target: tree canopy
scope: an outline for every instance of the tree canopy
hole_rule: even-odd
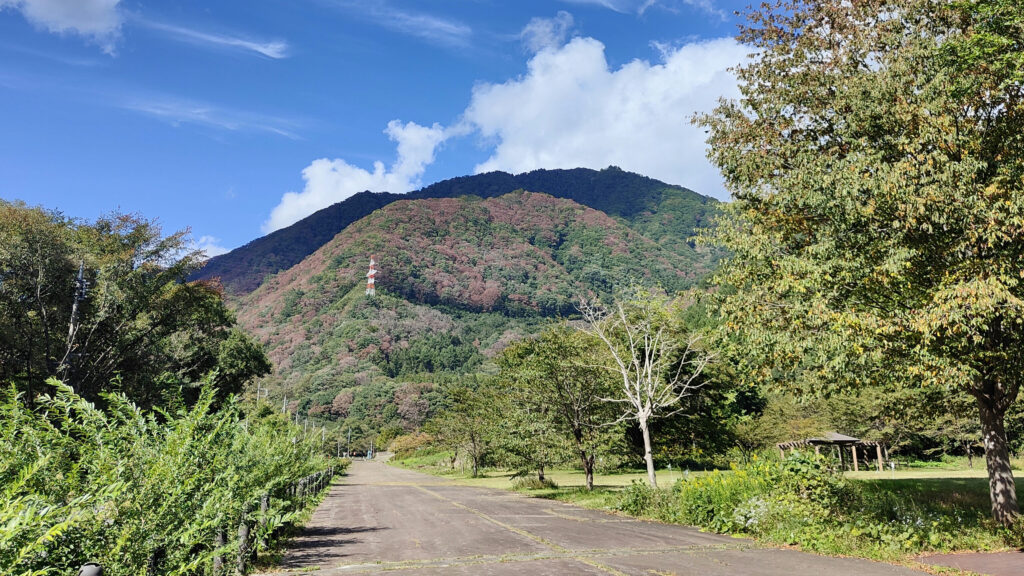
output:
[[[750,61],[737,68],[742,96],[697,119],[709,129],[710,157],[720,167],[734,198],[710,238],[733,253],[717,282],[731,288],[724,302],[725,328],[738,334],[751,377],[816,391],[882,384],[892,386],[928,385],[963,390],[976,400],[983,429],[995,519],[1008,524],[1018,513],[1006,446],[1004,415],[1017,398],[1021,383],[1024,334],[1024,123],[1020,1],[1007,0],[927,1],[923,0],[809,1],[779,2],[752,13],[739,38],[754,49]]]
[[[67,218],[56,212],[0,201],[0,381],[11,381],[30,398],[49,389],[45,379],[56,375],[87,399],[98,400],[103,391],[120,391],[145,407],[165,403],[169,395],[196,400],[200,382],[210,377],[221,396],[241,391],[242,383],[268,372],[270,365],[260,345],[234,327],[234,317],[224,303],[218,285],[208,282],[186,282],[185,277],[201,265],[201,253],[189,250],[185,231],[164,237],[156,224],[137,216],[114,214],[90,223]]]

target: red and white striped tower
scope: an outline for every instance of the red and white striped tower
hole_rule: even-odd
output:
[[[366,296],[375,296],[375,280],[376,270],[375,265],[376,263],[372,255],[370,259],[369,270],[367,273],[367,279]]]

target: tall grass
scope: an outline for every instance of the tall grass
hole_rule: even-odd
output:
[[[291,484],[330,465],[327,458],[319,454],[318,438],[308,438],[268,407],[248,415],[236,404],[214,410],[214,395],[207,390],[195,406],[170,412],[144,412],[119,395],[106,396],[108,406],[102,410],[74,395],[69,388],[58,385],[56,396],[40,398],[30,410],[11,389],[0,393],[0,573],[21,576],[74,573],[84,562],[99,562],[110,576],[149,574],[188,575],[210,573],[213,557],[224,557],[231,566],[239,544],[233,534],[244,519],[258,532],[253,540],[266,546],[274,532],[301,511],[314,495],[294,493]],[[270,509],[261,513],[257,504],[262,495],[270,495]],[[226,535],[223,547],[214,546],[219,531]]]

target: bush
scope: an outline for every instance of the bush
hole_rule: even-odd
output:
[[[393,439],[388,446],[388,450],[394,453],[395,460],[401,460],[410,456],[422,449],[430,446],[433,439],[433,437],[422,432],[417,432],[410,434],[400,435]]]
[[[512,483],[512,488],[515,490],[533,490],[556,489],[558,488],[557,483],[548,478],[541,480],[535,476],[522,476],[514,479]]]
[[[942,501],[941,495],[904,493],[892,485],[848,481],[831,466],[829,460],[813,454],[794,453],[781,461],[755,460],[748,465],[680,480],[669,489],[656,490],[636,481],[621,493],[617,508],[628,514],[693,525],[721,533],[745,534],[826,553],[864,555],[879,558],[889,558],[930,550],[982,549],[999,546],[1002,541],[1012,545],[1020,535],[1012,530],[993,530],[982,508],[968,503]]]
[[[108,409],[100,410],[57,382],[50,382],[58,391],[54,397],[38,397],[35,411],[26,406],[12,390],[0,393],[0,574],[69,574],[88,561],[98,561],[111,576],[145,573],[152,562],[160,574],[194,574],[202,572],[216,554],[237,554],[237,538],[218,551],[213,546],[216,532],[236,529],[242,519],[259,526],[254,532],[262,542],[276,530],[296,518],[313,502],[314,494],[295,494],[288,489],[295,482],[332,464],[319,453],[319,437],[304,438],[301,430],[273,411],[248,415],[234,403],[213,411],[214,393],[207,387],[194,407],[173,412],[146,413],[121,396],[107,395]],[[256,504],[264,493],[272,498],[266,515],[259,519]]]

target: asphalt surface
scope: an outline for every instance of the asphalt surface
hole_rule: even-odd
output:
[[[922,574],[906,568],[856,559],[830,558],[795,551],[760,547],[748,540],[703,533],[693,528],[647,522],[504,491],[459,486],[446,480],[373,462],[356,461],[345,478],[337,480],[303,532],[286,552],[279,570],[327,576],[389,572],[412,575],[599,575],[888,576]]]
[[[928,556],[919,559],[922,563],[955,568],[989,576],[1024,576],[1024,551],[1010,551],[1008,552],[945,554]]]

